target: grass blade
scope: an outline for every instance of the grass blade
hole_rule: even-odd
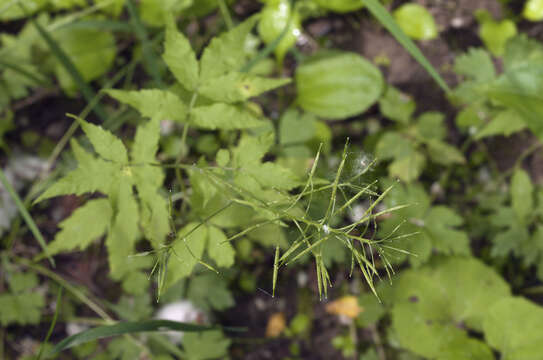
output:
[[[56,307],[54,315],[46,337],[42,343],[38,354],[36,358],[36,360],[40,360],[43,354],[45,344],[48,342],[51,336],[57,321],[59,312],[60,312],[60,305],[62,294],[63,287],[60,287],[57,296]]]
[[[15,203],[21,215],[25,221],[34,236],[43,250],[52,266],[55,267],[55,263],[52,257],[48,253],[47,246],[45,241],[42,235],[34,221],[15,190],[9,182],[4,173],[0,168],[0,181]]]
[[[364,0],[364,3],[367,8],[372,14],[392,35],[410,54],[430,75],[445,92],[450,92],[449,88],[443,79],[436,70],[422,53],[415,43],[404,33],[390,14],[383,5],[380,4],[378,0]]]
[[[126,5],[128,9],[135,34],[139,39],[141,43],[143,56],[144,59],[147,64],[150,74],[156,84],[160,88],[164,88],[164,84],[161,77],[159,68],[157,62],[157,58],[155,55],[147,34],[147,31],[140,18],[132,0],[126,1]]]
[[[15,64],[10,62],[6,62],[5,60],[0,59],[0,66],[2,66],[6,68],[8,68],[20,74],[37,83],[42,85],[49,86],[51,85],[47,78],[43,77],[40,77],[25,69],[21,66],[19,64]]]
[[[48,355],[55,355],[66,349],[95,340],[109,337],[144,332],[171,331],[198,332],[219,329],[217,326],[208,326],[165,320],[145,320],[147,321],[127,322],[121,322],[111,325],[106,325],[93,328],[87,330],[66,338],[57,344]],[[224,328],[231,331],[241,331],[244,329],[236,328]]]

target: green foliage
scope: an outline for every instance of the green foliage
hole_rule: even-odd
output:
[[[74,139],[72,145],[79,167],[54,184],[39,197],[36,202],[52,197],[69,194],[79,195],[97,191],[108,196],[108,200],[93,200],[74,213],[72,217],[60,224],[63,230],[59,232],[50,246],[56,252],[70,250],[75,248],[84,249],[96,238],[102,235],[107,230],[106,245],[108,249],[109,260],[112,276],[118,279],[124,277],[130,268],[130,261],[128,257],[133,251],[135,243],[140,236],[139,224],[143,228],[144,235],[156,246],[162,243],[169,230],[167,221],[166,202],[158,192],[163,180],[163,174],[161,169],[150,164],[154,159],[159,130],[158,121],[154,120],[149,121],[138,128],[131,154],[133,163],[129,163],[126,149],[122,142],[109,132],[77,118],[99,157],[86,152]],[[82,229],[90,229],[87,233],[77,233]],[[134,194],[133,186],[138,190],[138,196]],[[94,215],[91,222],[87,215]]]
[[[223,358],[226,356],[228,347],[230,346],[231,341],[225,338],[220,330],[209,331],[198,333],[188,333],[183,336],[183,343],[184,353],[187,360],[203,360]]]
[[[509,297],[496,302],[486,313],[483,325],[486,341],[494,348],[500,351],[504,360],[523,359],[536,359],[540,356],[541,346],[543,339],[543,333],[540,325],[543,318],[543,311],[541,307],[523,298],[517,297]]]
[[[543,20],[543,1],[539,0],[527,0],[524,7],[522,14],[524,18],[529,20],[532,21],[538,21]]]
[[[133,91],[109,90],[109,94],[118,100],[134,107],[145,117],[176,120],[200,128],[213,130],[217,129],[228,130],[251,128],[265,124],[254,111],[240,103],[288,83],[290,79],[271,79],[240,72],[247,60],[244,49],[246,40],[257,19],[252,17],[232,30],[214,38],[204,50],[199,62],[188,39],[176,29],[175,23],[170,19],[166,27],[165,49],[163,59],[178,82],[192,94],[188,104],[172,90],[146,90]],[[196,100],[200,97],[207,100],[205,105],[199,104]]]
[[[204,310],[209,310],[211,309],[220,311],[231,307],[235,304],[234,299],[227,287],[228,284],[216,274],[207,272],[191,279],[187,295],[190,300],[195,304],[197,304]]]
[[[500,299],[508,296],[510,292],[508,285],[492,270],[477,260],[468,258],[450,258],[441,260],[438,264],[404,272],[396,282],[393,289],[392,327],[401,346],[425,357],[441,359],[452,359],[462,353],[469,358],[480,359],[493,359],[491,350],[482,342],[468,336],[464,326],[477,331],[483,330],[484,313]]]
[[[311,0],[317,4],[322,8],[336,12],[343,13],[354,11],[360,9],[364,6],[364,2],[361,0]]]
[[[356,53],[322,53],[313,56],[297,68],[295,77],[298,94],[297,103],[305,110],[321,117],[337,120],[360,114],[376,102],[381,94],[383,86],[383,79],[379,69]]]
[[[9,291],[0,295],[0,323],[4,326],[15,324],[25,325],[32,324],[39,324],[41,317],[41,312],[45,305],[45,299],[44,294],[35,290],[38,285],[38,278],[35,274],[18,272],[16,273],[8,273],[6,277],[9,283]]]
[[[382,114],[388,119],[398,122],[396,130],[387,131],[379,138],[375,150],[375,154],[381,160],[393,160],[388,167],[389,175],[393,177],[397,177],[403,181],[410,182],[417,179],[423,171],[428,159],[441,165],[462,164],[466,162],[460,151],[444,141],[447,131],[444,122],[444,116],[437,112],[427,112],[420,115],[414,122],[411,117],[415,109],[415,105],[410,98],[393,87],[389,87],[379,103]]]
[[[413,3],[409,3],[401,6],[396,9],[393,14],[396,21],[402,30],[410,37],[417,40],[428,40],[436,38],[438,35],[437,27],[434,18],[426,8],[418,4]]]
[[[403,203],[411,205],[395,212],[387,219],[382,222],[379,227],[379,233],[389,247],[386,252],[392,262],[401,263],[407,259],[412,265],[416,266],[427,262],[430,258],[433,250],[442,254],[470,255],[469,239],[466,233],[457,229],[465,221],[452,209],[442,205],[432,206],[430,198],[419,183],[411,185],[396,185],[388,194],[384,201],[386,207],[393,207]]]
[[[479,34],[486,48],[495,56],[500,56],[504,54],[505,50],[505,46],[508,40],[517,34],[517,29],[515,23],[511,20],[506,19],[501,21],[495,21],[489,13],[483,10],[479,10],[477,13],[477,19],[480,24]]]
[[[268,44],[272,42],[281,35],[288,25],[287,33],[283,37],[275,49],[276,58],[281,62],[288,50],[294,45],[301,34],[301,22],[300,15],[296,9],[291,9],[290,1],[286,0],[281,0],[277,1],[268,1],[261,12],[261,17],[258,26],[258,32],[263,41]]]
[[[469,105],[468,109],[471,113],[469,121],[457,118],[458,125],[467,125],[472,128],[477,139],[500,134],[507,135],[527,127],[539,138],[543,138],[543,127],[538,119],[543,113],[539,99],[543,89],[539,85],[542,74],[543,58],[543,46],[538,42],[523,35],[519,35],[508,41],[503,55],[504,67],[504,72],[498,76],[494,75],[495,71],[488,54],[479,49],[472,49],[466,54],[458,58],[455,64],[455,70],[467,79],[455,89],[452,95],[454,101]],[[489,120],[487,124],[483,126],[485,120]]]

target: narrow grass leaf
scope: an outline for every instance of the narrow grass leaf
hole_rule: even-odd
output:
[[[372,14],[393,36],[410,54],[430,75],[445,92],[450,92],[449,88],[443,79],[412,40],[403,32],[394,19],[382,4],[380,4],[378,0],[364,0],[364,3],[368,9]]]

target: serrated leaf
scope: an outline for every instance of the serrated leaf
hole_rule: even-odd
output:
[[[422,114],[417,118],[416,130],[418,135],[422,138],[423,141],[428,141],[443,140],[447,134],[447,130],[444,124],[444,114],[434,111],[430,111]]]
[[[486,341],[502,353],[502,359],[507,360],[530,359],[535,360],[541,356],[541,344],[543,341],[543,332],[541,326],[543,319],[543,309],[535,304],[521,297],[511,297],[502,300],[494,304],[485,315],[483,326]]]
[[[500,135],[509,136],[514,133],[522,130],[526,128],[526,125],[522,117],[515,111],[511,109],[506,109],[499,113],[473,137],[478,140],[486,137]]]
[[[431,208],[424,220],[426,229],[432,239],[432,242],[435,249],[444,254],[451,255],[471,255],[470,243],[468,236],[465,232],[454,229],[464,223],[463,218],[449,208],[444,206],[436,206]]]
[[[404,136],[400,133],[392,131],[388,131],[380,138],[378,142],[375,150],[377,158],[382,159],[388,159],[401,158],[410,154],[415,150],[411,142]]]
[[[84,205],[75,210],[70,217],[59,224],[61,230],[55,235],[55,239],[48,246],[48,250],[52,255],[63,251],[69,251],[75,249],[82,251],[86,249],[92,242],[105,234],[112,216],[112,210],[108,199],[96,199],[87,201]]]
[[[145,89],[137,91],[132,91],[114,90],[104,90],[106,93],[122,103],[130,105],[140,112],[142,116],[154,119],[164,120],[167,119],[185,123],[187,114],[187,107],[179,97],[172,92],[164,90],[154,89]]]
[[[227,130],[246,129],[261,126],[265,124],[265,122],[260,120],[255,116],[241,106],[221,103],[216,103],[209,106],[202,106],[194,108],[190,114],[190,124],[202,129],[214,130],[218,129],[223,130]]]
[[[110,132],[101,127],[87,122],[79,118],[77,119],[86,135],[89,139],[96,153],[105,159],[122,164],[126,164],[128,161],[127,151],[122,141],[115,136]]]
[[[194,92],[198,86],[199,78],[199,66],[194,52],[188,39],[183,34],[179,32],[172,18],[167,23],[166,31],[165,50],[163,56],[163,58],[170,70],[178,81],[187,89]]]
[[[266,78],[244,73],[236,72],[231,72],[203,83],[199,89],[199,93],[207,97],[216,101],[230,103],[240,102],[259,95],[263,93],[285,85],[291,82],[291,79],[287,78],[280,79]]]
[[[201,66],[200,77],[202,82],[221,76],[229,72],[240,70],[245,62],[245,53],[244,49],[247,36],[257,21],[257,17],[253,16],[243,22],[231,30],[218,36],[213,38],[210,43],[205,49],[200,60],[200,68]]]
[[[120,169],[118,165],[95,157],[91,154],[87,152],[79,145],[75,139],[71,139],[71,146],[75,156],[78,161],[78,168],[68,173],[67,175],[56,182],[41,195],[35,202],[36,203],[46,199],[62,195],[73,194],[80,195],[97,191],[101,192],[105,194],[109,192],[111,187],[111,181],[119,176]]]
[[[207,310],[224,310],[231,307],[235,304],[234,299],[231,293],[228,289],[228,283],[219,275],[211,272],[207,272],[193,278],[190,283],[187,294],[188,298],[195,304]]]
[[[218,331],[209,331],[197,333],[188,333],[184,335],[183,344],[184,349],[187,360],[205,360],[223,358],[227,356],[229,345],[230,347],[230,340],[224,337],[221,331],[217,330]]]
[[[437,140],[427,141],[426,143],[430,157],[433,161],[439,164],[445,165],[458,164],[464,164],[466,161],[462,153],[455,147],[444,142]]]
[[[189,223],[178,232],[178,235],[173,246],[173,252],[168,263],[165,290],[179,280],[190,275],[192,271],[203,255],[208,235],[208,228],[197,223]],[[192,231],[191,235],[185,235]]]
[[[462,54],[455,59],[454,70],[457,74],[463,75],[471,79],[482,82],[492,81],[496,76],[494,65],[487,51],[476,48],[470,48],[467,53]]]
[[[121,180],[115,192],[110,195],[110,199],[113,208],[116,212],[111,222],[110,230],[106,239],[106,245],[108,249],[108,257],[111,275],[114,279],[118,279],[122,277],[130,270],[128,257],[133,254],[135,244],[139,234],[138,222],[139,218],[138,205],[133,195],[132,184],[127,180],[123,181]]]
[[[512,71],[530,64],[543,64],[543,45],[538,41],[536,39],[530,38],[525,34],[520,34],[507,42],[505,53],[503,57],[504,67],[506,72]]]
[[[38,292],[27,292],[16,295],[12,294],[0,294],[0,323],[3,327],[12,324],[27,325],[40,323],[41,311],[45,305],[45,300],[43,295]]]
[[[529,175],[523,169],[517,169],[514,173],[511,182],[511,199],[512,207],[520,223],[528,223],[531,214],[533,210],[533,196],[534,188]]]
[[[386,91],[383,96],[379,100],[379,108],[382,114],[389,119],[392,120],[407,124],[416,108],[416,104],[410,96],[401,92],[393,86],[388,86]]]
[[[208,228],[208,240],[207,251],[210,258],[212,258],[219,267],[231,267],[234,263],[235,251],[231,243],[227,241],[227,238],[223,231],[216,227],[212,226]]]
[[[417,151],[413,151],[407,156],[405,156],[394,161],[389,165],[388,169],[390,176],[397,177],[403,181],[408,182],[412,181],[418,178],[422,172],[426,163],[426,159],[421,153]]]

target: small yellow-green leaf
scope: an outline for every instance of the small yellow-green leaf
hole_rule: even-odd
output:
[[[258,32],[263,41],[268,44],[272,42],[283,33],[284,29],[288,25],[289,27],[286,34],[281,40],[275,49],[275,53],[278,60],[282,61],[286,53],[296,42],[301,33],[301,23],[300,16],[297,11],[292,11],[290,1],[285,0],[267,2],[261,13],[261,18],[258,25]]]
[[[531,21],[538,21],[543,20],[543,0],[527,0],[524,7],[522,15],[523,15],[523,17]]]
[[[354,11],[360,9],[364,6],[363,0],[312,0],[316,3],[321,7],[325,9],[340,13],[345,13]]]
[[[508,40],[517,34],[517,28],[515,24],[512,20],[507,19],[500,21],[495,21],[490,15],[483,12],[479,12],[478,19],[480,23],[479,35],[488,50],[495,56],[500,56],[504,54],[505,50],[505,46]]]
[[[436,38],[438,34],[437,27],[434,18],[426,8],[418,4],[412,3],[408,3],[401,6],[393,12],[394,17],[401,29],[410,37],[417,40],[428,40]]]

